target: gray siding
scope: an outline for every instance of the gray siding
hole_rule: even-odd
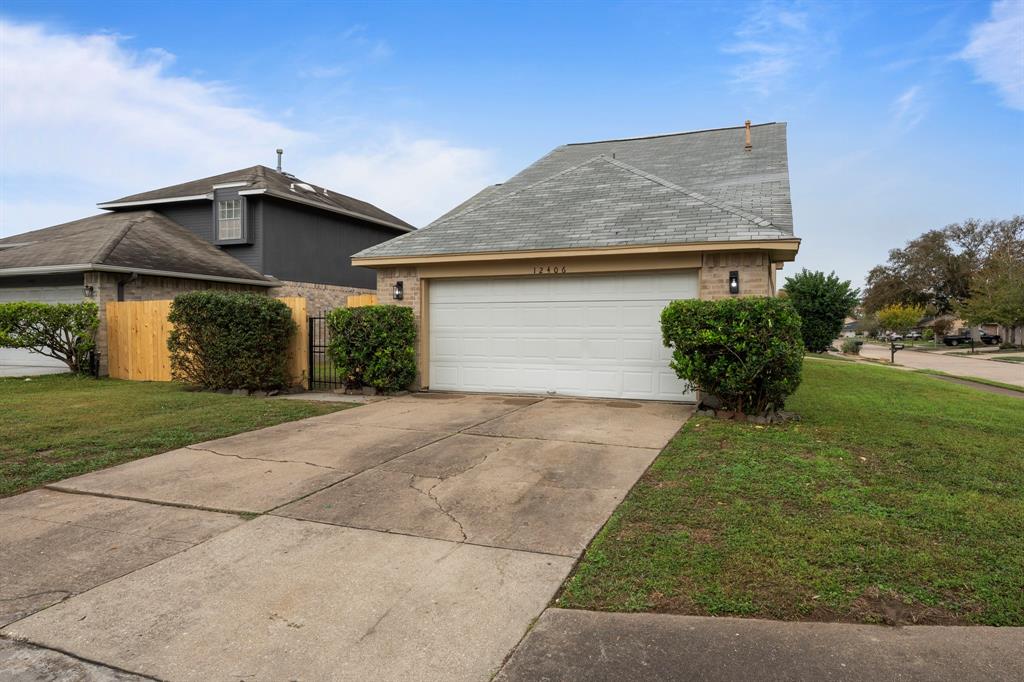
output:
[[[376,226],[357,219],[302,206],[298,204],[261,198],[262,230],[265,257],[263,272],[283,280],[320,283],[376,289],[376,272],[371,269],[351,266],[351,254],[400,235],[398,231]]]
[[[169,204],[157,204],[149,208],[163,215],[194,233],[201,238],[212,243],[214,239],[213,224],[213,212],[210,201],[206,200],[187,202]]]
[[[215,224],[216,203],[208,200],[155,205],[151,208],[167,217],[210,243],[216,243]],[[222,250],[258,271],[263,272],[262,220],[258,206],[260,202],[252,197],[246,197],[246,226],[251,244],[219,245]],[[217,198],[227,198],[237,195],[237,190],[217,190]]]
[[[298,204],[255,195],[245,196],[247,244],[218,244],[223,251],[260,272],[284,280],[376,289],[376,274],[372,269],[352,267],[351,254],[398,236],[400,232],[360,220]],[[157,204],[150,207],[208,242],[216,244],[215,223],[216,203],[208,200],[168,204]],[[217,198],[237,196],[237,189],[231,188],[216,191]]]

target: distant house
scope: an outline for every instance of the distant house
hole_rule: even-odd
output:
[[[0,301],[76,302],[90,299],[100,304],[101,316],[108,301],[166,299],[186,290],[215,288],[263,292],[278,296],[305,296],[312,313],[344,305],[347,295],[376,291],[376,273],[371,269],[351,266],[350,255],[415,229],[411,225],[369,203],[302,181],[287,173],[262,166],[253,167],[128,196],[97,205],[108,212],[80,220],[0,239]],[[0,363],[40,362],[42,358],[4,350]],[[101,324],[98,342],[101,359],[101,371],[105,371],[105,324]]]

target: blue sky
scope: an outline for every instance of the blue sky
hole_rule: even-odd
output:
[[[371,201],[421,226],[486,185],[503,180],[561,143],[771,121],[788,121],[795,229],[804,242],[795,268],[834,270],[859,285],[869,267],[885,259],[886,252],[927,229],[968,218],[1006,217],[1024,210],[1024,0],[988,2],[823,3],[810,2],[694,3],[144,3],[26,2],[3,0],[0,17],[0,236],[93,214],[96,201],[258,163],[273,164],[275,146],[286,147],[285,168],[306,179]]]

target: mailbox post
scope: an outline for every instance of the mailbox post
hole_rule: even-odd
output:
[[[891,342],[891,364],[894,364],[895,354],[898,351],[904,349],[904,344],[898,344],[894,342]]]

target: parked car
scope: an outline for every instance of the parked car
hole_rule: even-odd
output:
[[[890,332],[883,337],[889,341],[898,341],[903,340],[904,336],[898,333],[894,332]]]
[[[972,331],[969,329],[962,329],[953,334],[947,334],[943,339],[943,343],[948,346],[957,346],[961,344],[970,344],[972,340]],[[990,334],[982,329],[979,333],[979,340],[986,345],[993,345],[1001,343],[1001,336],[997,334]]]
[[[918,340],[922,339],[922,333],[916,330],[908,332],[905,336],[905,339],[910,340]]]

